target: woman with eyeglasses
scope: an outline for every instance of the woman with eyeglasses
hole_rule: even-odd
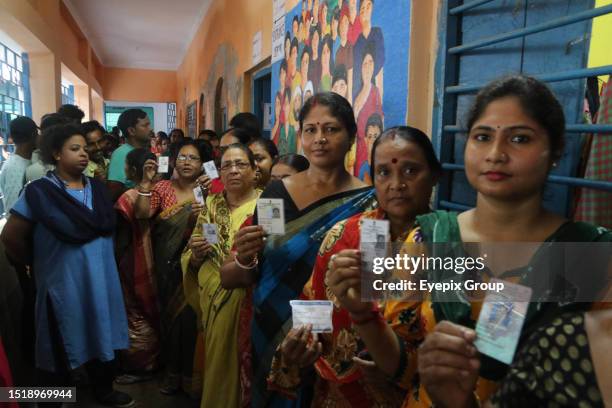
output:
[[[244,224],[250,224],[261,190],[255,188],[255,175],[257,167],[253,153],[244,145],[239,143],[230,145],[224,150],[220,164],[220,175],[225,188],[223,193],[208,195],[205,206],[198,217],[197,223],[187,247],[181,259],[186,297],[190,305],[196,309],[201,320],[203,345],[203,356],[195,362],[195,366],[203,366],[203,390],[201,407],[240,407],[243,400],[244,388],[240,386],[248,363],[244,358],[248,355],[250,326],[246,307],[250,306],[250,301],[245,299],[247,288],[226,289],[221,286],[220,268],[224,260],[230,253],[236,232]],[[214,236],[217,242],[211,242]]]
[[[355,138],[357,128],[352,108],[347,100],[333,92],[318,93],[306,101],[299,114],[300,136],[305,156],[310,160],[309,169],[279,181],[270,182],[261,197],[284,199],[285,236],[267,236],[261,226],[245,226],[236,234],[236,255],[224,265],[221,272],[224,286],[228,288],[253,286],[252,360],[253,368],[252,405],[256,407],[267,406],[288,406],[298,404],[309,406],[309,385],[304,381],[305,386],[296,392],[297,402],[286,399],[284,395],[267,391],[267,379],[275,350],[284,336],[291,317],[290,300],[297,299],[311,274],[320,245],[325,235],[337,222],[370,208],[375,202],[373,190],[347,172],[344,166],[344,159]]]
[[[154,272],[160,309],[162,347],[161,351],[162,363],[165,364],[166,377],[160,391],[165,394],[174,394],[182,388],[187,393],[192,394],[193,359],[196,341],[196,315],[193,309],[187,306],[183,290],[183,277],[180,266],[180,256],[190,236],[197,217],[204,207],[195,200],[194,189],[199,186],[205,195],[210,186],[210,180],[202,171],[203,163],[212,159],[212,152],[197,144],[193,140],[187,139],[181,144],[176,159],[176,178],[171,180],[163,180],[154,185],[153,180],[157,173],[157,164],[155,160],[149,159],[144,163],[142,180],[138,186],[138,196],[135,203],[135,214],[137,219],[154,219],[151,228],[154,262]]]

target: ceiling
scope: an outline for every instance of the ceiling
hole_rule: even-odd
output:
[[[182,61],[189,45],[203,19],[212,0],[63,0],[104,66],[112,67],[170,70],[176,70]]]

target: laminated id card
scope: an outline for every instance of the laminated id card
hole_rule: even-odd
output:
[[[267,233],[273,235],[281,235],[285,234],[284,205],[283,199],[257,199],[257,212],[258,224],[262,226]]]
[[[479,352],[496,359],[506,364],[510,364],[513,359],[522,329],[532,292],[531,288],[522,285],[496,279],[490,281],[503,283],[504,287],[501,291],[489,290],[486,294],[476,327],[477,336],[475,344]]]
[[[198,204],[205,204],[206,197],[205,199],[205,197],[203,188],[200,186],[198,186],[193,189],[194,196]]]
[[[219,176],[217,168],[214,161],[208,161],[203,164],[203,169],[205,173],[211,180],[214,179],[219,178]]]
[[[331,301],[305,300],[291,300],[293,328],[298,328],[305,325],[312,325],[312,333],[331,333],[333,328],[332,319],[333,305]]]
[[[215,244],[219,243],[218,233],[218,229],[216,224],[208,224],[204,223],[206,224],[202,224],[203,231],[203,235],[207,242],[212,245]]]
[[[164,156],[160,156],[158,159],[158,173],[167,173],[169,169],[169,157]]]

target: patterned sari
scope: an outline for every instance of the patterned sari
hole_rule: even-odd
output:
[[[161,202],[152,202],[152,209],[159,208],[161,211],[155,219],[152,229],[153,252],[155,261],[154,268],[160,306],[161,328],[163,342],[162,347],[162,359],[166,365],[166,369],[171,376],[180,375],[183,390],[190,394],[196,393],[200,386],[193,381],[193,365],[197,331],[197,322],[196,315],[193,309],[187,305],[183,289],[183,276],[180,263],[181,254],[188,241],[192,231],[189,221],[190,220],[192,200],[187,200],[181,203],[176,203],[176,198],[169,181],[163,181],[156,184],[154,196],[159,196]]]
[[[335,225],[327,234],[319,250],[312,276],[304,288],[301,298],[309,300],[332,300],[334,304],[332,319],[334,331],[330,334],[323,334],[318,336],[323,345],[323,353],[315,364],[317,375],[312,406],[330,406],[342,408],[359,407],[399,407],[404,399],[405,393],[391,383],[386,387],[375,386],[365,381],[361,370],[351,359],[365,351],[365,346],[352,326],[348,312],[340,306],[326,284],[325,279],[331,256],[345,249],[358,249],[360,245],[360,227],[362,219],[385,219],[384,210],[377,209],[356,215]],[[278,353],[274,358],[268,382],[269,387],[291,397],[295,397],[300,381],[298,368],[294,366],[289,367],[283,366],[282,359]]]
[[[310,400],[308,385],[297,390],[294,400],[289,400],[279,393],[275,393],[267,391],[267,379],[275,351],[292,326],[289,301],[298,298],[311,275],[320,246],[325,235],[335,224],[356,214],[372,208],[375,204],[374,190],[370,188],[363,188],[333,195],[322,199],[302,210],[298,210],[295,216],[290,217],[285,214],[285,236],[269,236],[259,264],[259,280],[254,289],[253,296],[254,313],[252,331],[253,357],[253,407],[274,406],[301,406]],[[261,198],[284,198],[286,213],[290,202],[294,204],[286,189],[283,193],[268,191],[275,185],[271,183],[263,194]]]
[[[434,330],[436,323],[443,320],[449,320],[455,323],[474,328],[482,307],[482,302],[469,302],[466,294],[462,291],[434,291],[423,302],[388,302],[385,309],[385,317],[402,340],[401,344],[402,352],[400,366],[395,376],[399,384],[410,391],[403,407],[430,407],[431,402],[416,372],[416,352],[418,347],[428,333]],[[532,299],[538,299],[544,288],[540,284],[547,286],[554,282],[555,276],[545,276],[548,270],[559,270],[559,268],[546,268],[542,265],[552,258],[546,252],[550,242],[612,242],[612,232],[582,222],[566,222],[543,243],[527,265],[501,275],[503,279],[511,280],[533,288],[534,292]],[[448,242],[457,243],[453,249],[455,257],[464,254],[456,212],[438,211],[418,217],[418,228],[405,242]],[[529,306],[519,342],[516,358],[520,353],[520,349],[539,328],[565,312],[587,311],[598,304],[571,302],[561,303],[532,301]],[[497,389],[501,380],[508,374],[509,367],[485,355],[480,355],[481,365],[476,391],[479,399],[483,401],[489,398]],[[457,276],[453,270],[447,271],[429,271],[428,281],[440,282]],[[598,271],[589,271],[591,279],[587,284],[600,280],[603,276],[597,276]]]
[[[246,288],[226,289],[221,286],[220,268],[232,249],[234,236],[243,224],[248,223],[252,217],[258,196],[231,211],[223,194],[212,194],[207,197],[205,209],[199,215],[193,236],[200,236],[204,224],[217,224],[219,243],[213,245],[212,253],[210,253],[196,275],[189,269],[190,249],[185,250],[181,258],[181,263],[184,276],[184,288],[187,301],[197,311],[202,327],[201,337],[204,350],[202,374],[203,386],[201,407],[240,407],[249,405],[249,384],[244,382],[243,373],[248,362],[245,356],[249,350],[240,345],[245,343],[243,339],[248,335],[248,320],[243,318],[250,303],[249,292]],[[202,361],[196,361],[196,365],[202,365]]]
[[[114,205],[121,219],[118,230],[124,233],[117,233],[116,243],[125,242],[125,247],[119,250],[118,267],[126,308],[130,341],[130,349],[120,352],[121,367],[127,371],[153,371],[157,366],[157,359],[160,350],[159,339],[159,315],[153,271],[153,258],[149,220],[137,220],[134,215],[134,206],[138,195],[135,189],[127,190]]]

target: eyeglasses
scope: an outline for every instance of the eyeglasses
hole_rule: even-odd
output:
[[[201,159],[200,157],[192,155],[178,155],[176,161],[177,159],[177,162],[196,161],[200,161]]]
[[[238,170],[243,171],[252,166],[249,163],[237,160],[233,162],[229,161],[224,163],[220,166],[220,171],[224,172],[229,171],[235,166]]]

